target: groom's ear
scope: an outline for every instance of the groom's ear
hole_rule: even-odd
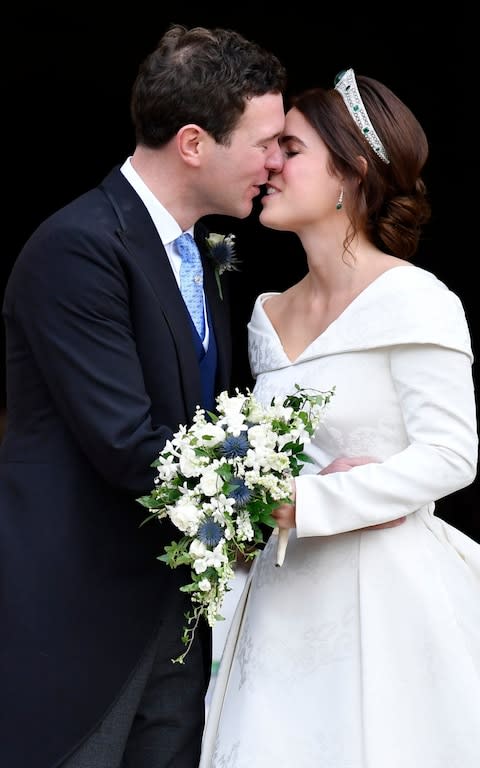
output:
[[[188,124],[179,129],[176,135],[176,144],[178,153],[184,162],[192,166],[198,166],[201,160],[203,145],[208,138],[208,134],[196,124]]]

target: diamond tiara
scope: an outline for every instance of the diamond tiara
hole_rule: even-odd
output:
[[[372,124],[359,92],[353,69],[349,69],[339,73],[335,79],[334,88],[340,93],[349,112],[360,129],[364,137],[378,156],[387,164],[390,162],[385,149]]]

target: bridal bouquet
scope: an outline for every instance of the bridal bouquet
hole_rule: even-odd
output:
[[[153,465],[158,469],[155,486],[149,495],[137,500],[151,512],[147,520],[169,518],[180,533],[178,540],[172,542],[158,558],[172,568],[184,565],[190,568],[190,581],[180,589],[190,594],[192,610],[187,614],[182,640],[187,649],[173,662],[183,662],[190,648],[200,619],[203,615],[211,627],[222,617],[220,611],[225,594],[234,575],[233,567],[239,555],[249,560],[256,556],[264,542],[262,526],[276,527],[271,512],[281,504],[291,502],[292,479],[310,459],[304,450],[320,422],[324,408],[332,397],[334,390],[324,392],[302,389],[297,384],[295,393],[273,399],[267,408],[260,404],[249,390],[244,395],[237,389],[234,397],[223,391],[217,398],[217,413],[209,413],[198,407],[191,427],[181,426],[164,448]],[[282,565],[287,530],[279,535],[280,552],[277,564]]]

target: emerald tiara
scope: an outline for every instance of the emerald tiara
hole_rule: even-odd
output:
[[[372,124],[359,92],[353,69],[348,69],[340,72],[335,78],[334,87],[340,94],[349,112],[360,129],[362,134],[376,154],[388,165],[390,161],[384,147]]]

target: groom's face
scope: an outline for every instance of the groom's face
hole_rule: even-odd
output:
[[[210,194],[214,199],[215,208],[212,212],[241,218],[245,218],[251,213],[254,199],[260,192],[271,171],[280,171],[283,164],[283,156],[278,140],[284,125],[283,99],[281,94],[268,94],[248,100],[245,110],[230,138],[228,145],[221,145],[211,140],[208,164],[205,168],[206,180]]]

